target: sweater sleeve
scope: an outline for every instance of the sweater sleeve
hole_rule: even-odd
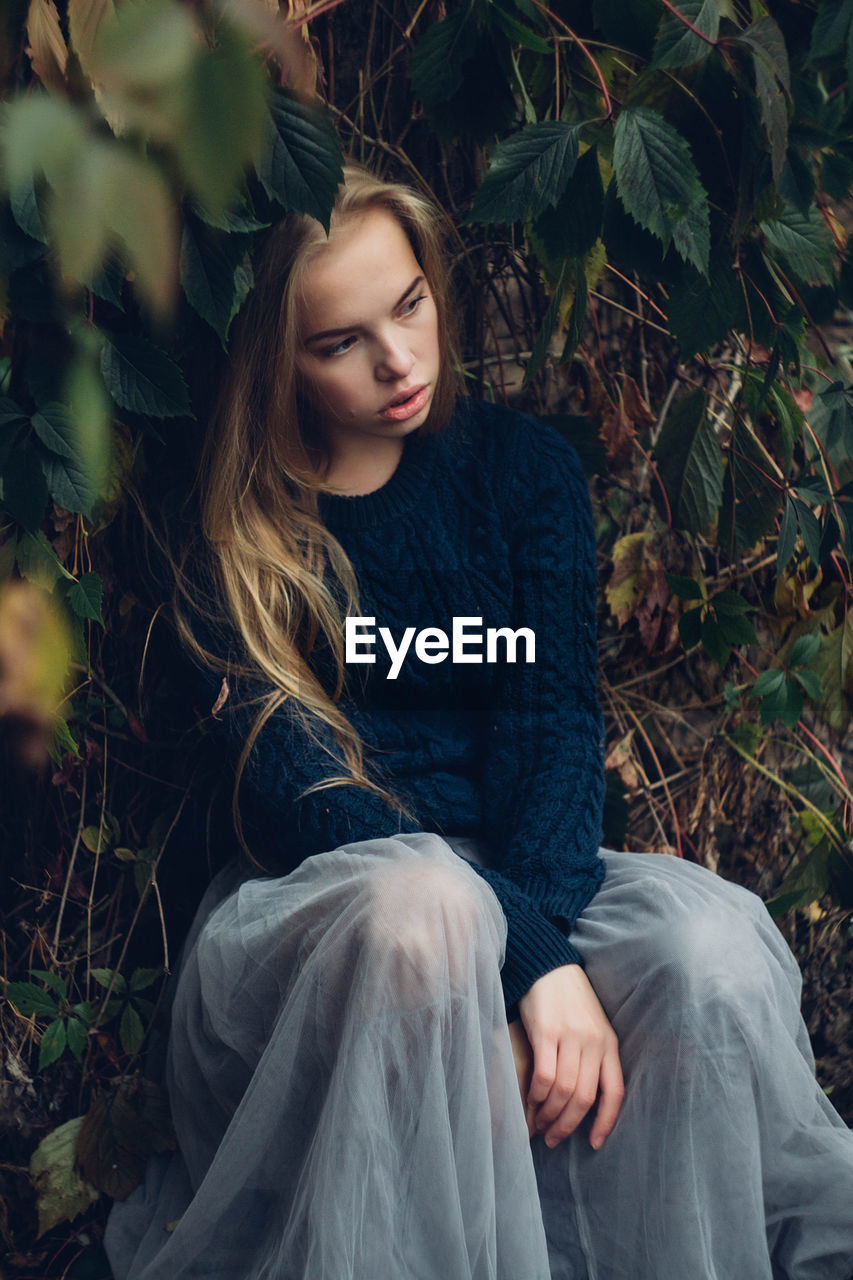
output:
[[[513,628],[528,627],[535,633],[535,663],[505,663],[487,731],[488,739],[483,775],[484,833],[497,869],[480,871],[501,901],[510,929],[503,985],[508,1006],[545,972],[566,963],[582,962],[568,935],[580,911],[591,900],[603,879],[604,865],[599,855],[604,787],[604,724],[597,693],[596,550],[589,490],[575,450],[548,426],[525,416],[517,415],[502,501],[513,581]]]
[[[304,795],[304,791],[318,782],[348,774],[342,751],[329,727],[314,715],[307,725],[287,701],[274,712],[261,729],[247,759],[240,786],[240,805],[249,846],[254,856],[270,872],[285,873],[310,856],[350,842],[421,830],[421,825],[402,814],[379,794],[355,785],[337,785]],[[258,689],[247,690],[231,679],[228,696],[213,718],[235,767],[261,706]],[[196,703],[210,711],[218,697],[223,679],[193,664]]]

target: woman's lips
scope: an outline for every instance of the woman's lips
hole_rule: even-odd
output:
[[[380,411],[382,416],[390,420],[399,421],[404,421],[420,412],[426,404],[429,396],[429,389],[426,385],[412,394],[410,398],[400,403],[390,405]]]

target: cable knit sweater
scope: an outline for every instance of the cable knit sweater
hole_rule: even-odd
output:
[[[509,937],[502,977],[508,1012],[538,977],[565,963],[583,963],[569,937],[575,918],[596,892],[605,872],[599,849],[604,786],[602,718],[597,693],[595,545],[588,489],[576,453],[552,428],[518,411],[461,399],[445,432],[434,436],[409,435],[396,471],[380,489],[363,496],[320,495],[320,514],[349,556],[359,581],[361,615],[375,617],[375,665],[349,665],[342,708],[363,738],[368,764],[412,808],[417,821],[403,820],[383,798],[359,788],[340,786],[299,798],[305,787],[342,771],[284,706],[263,729],[250,757],[241,791],[247,800],[253,850],[270,870],[287,872],[308,856],[353,841],[418,830],[482,838],[492,868],[475,868],[496,893],[506,917]],[[392,663],[377,629],[387,626],[398,644],[406,628],[438,627],[451,636],[454,617],[482,618],[482,629],[530,627],[535,634],[535,663],[507,663],[502,643],[492,664],[425,663],[411,646],[395,680],[386,678]],[[241,691],[234,688],[218,718],[235,752],[241,747],[257,708],[241,705]],[[203,696],[216,698],[218,679],[209,676]],[[319,726],[319,738],[335,749],[332,735]]]

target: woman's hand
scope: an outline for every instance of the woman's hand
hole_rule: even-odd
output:
[[[528,1103],[528,1098],[533,1068],[533,1053],[526,1033],[520,1019],[514,1019],[508,1027],[512,1049],[513,1057],[526,1119],[529,1136],[532,1138],[537,1132],[535,1122],[536,1109]]]
[[[518,1042],[522,1029],[513,1022],[510,1032],[529,1128],[544,1134],[545,1142],[552,1147],[574,1131],[599,1098],[590,1134],[591,1147],[598,1150],[614,1127],[625,1093],[616,1036],[582,967],[566,964],[538,978],[518,1004],[533,1066],[527,1079],[528,1059]]]

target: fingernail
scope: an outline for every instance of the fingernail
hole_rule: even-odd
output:
[[[600,1137],[595,1138],[591,1139],[591,1145],[592,1149],[596,1151],[600,1149],[603,1145],[604,1139]]]
[[[552,1135],[548,1135],[550,1136],[546,1136],[545,1141],[546,1145],[550,1148],[554,1148],[558,1143],[559,1139]]]

